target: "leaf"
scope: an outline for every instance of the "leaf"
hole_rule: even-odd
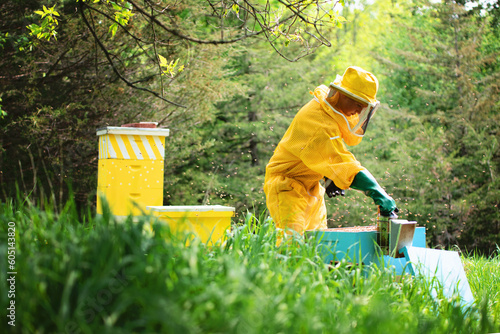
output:
[[[117,23],[113,23],[109,28],[109,33],[110,31],[113,37],[114,37],[118,28],[118,24]]]
[[[111,3],[113,8],[118,11],[122,11],[122,7],[113,2]]]
[[[167,67],[168,65],[166,58],[161,55],[158,54],[158,57],[160,61],[160,66],[163,67]]]
[[[233,4],[232,8],[234,12],[238,14],[239,12],[239,6],[237,4]]]

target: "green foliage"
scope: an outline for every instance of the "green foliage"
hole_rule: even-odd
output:
[[[162,68],[162,75],[169,75],[170,77],[174,77],[175,75],[175,71],[180,72],[184,71],[184,65],[182,65],[178,68],[176,68],[178,64],[179,60],[179,58],[174,61],[176,62],[172,61],[168,62],[166,58],[161,55],[158,55],[160,67]]]
[[[33,23],[27,27],[30,31],[30,36],[35,36],[39,39],[45,39],[48,41],[53,37],[55,40],[57,35],[56,26],[58,25],[58,21],[57,17],[61,15],[55,10],[55,6],[48,8],[44,5],[42,10],[38,10],[34,12],[36,14],[40,16],[42,20],[40,27],[39,25]]]
[[[49,209],[43,210],[20,198],[0,204],[1,222],[16,222],[16,327],[8,329],[17,333],[44,332],[75,333],[132,332],[251,332],[289,332],[384,333],[388,330],[409,333],[425,333],[461,332],[474,333],[497,332],[500,328],[498,304],[484,293],[498,282],[498,254],[488,259],[476,256],[466,258],[468,276],[478,304],[470,309],[462,309],[455,298],[432,298],[430,283],[418,278],[398,280],[391,271],[383,268],[351,266],[346,260],[334,267],[325,265],[317,252],[316,245],[299,238],[280,248],[276,247],[276,231],[265,217],[247,213],[244,224],[233,226],[225,244],[212,247],[194,241],[186,247],[184,236],[172,234],[165,225],[154,223],[154,234],[146,233],[143,227],[151,221],[146,217],[117,224],[105,209],[103,217],[93,218],[88,212],[81,221],[74,202],[67,202],[59,213]],[[0,264],[5,268],[7,223],[0,224]],[[7,290],[6,270],[0,271],[0,289]],[[8,304],[7,294],[1,294],[0,303],[3,309]],[[487,265],[492,269],[487,273],[478,269]],[[5,330],[7,325],[5,321],[1,325]]]
[[[3,50],[4,47],[4,44],[8,41],[9,33],[7,32],[8,33],[4,33],[0,34],[0,46]]]
[[[114,10],[115,10],[114,15],[114,23],[110,24],[109,31],[113,37],[114,37],[118,28],[118,26],[127,26],[131,18],[134,14],[131,9],[132,9],[132,6],[127,2],[122,6],[118,5],[117,3],[111,2],[111,4]]]
[[[168,150],[179,154],[169,157],[166,167],[173,173],[184,157],[198,154],[191,142],[202,151],[204,145],[199,145],[199,136],[194,129],[212,118],[214,112],[213,103],[230,96],[238,85],[234,83],[224,83],[224,59],[213,55],[217,52],[229,48],[210,45],[194,45],[186,49],[167,46],[169,37],[153,31],[146,21],[129,27],[129,32],[141,35],[144,40],[150,40],[157,44],[156,52],[152,46],[145,49],[135,45],[132,35],[118,31],[114,40],[107,32],[108,27],[104,25],[95,25],[98,36],[107,36],[102,41],[111,53],[121,57],[115,68],[106,62],[102,50],[98,49],[80,15],[70,15],[80,11],[68,2],[61,12],[66,14],[67,21],[59,27],[58,39],[49,43],[42,43],[29,54],[20,49],[18,41],[25,37],[19,34],[25,24],[23,16],[17,17],[14,13],[23,12],[28,4],[13,2],[2,6],[7,6],[5,12],[10,15],[3,23],[8,24],[5,30],[10,32],[2,50],[4,56],[0,61],[6,75],[2,77],[2,109],[9,112],[1,121],[2,135],[0,161],[2,172],[1,192],[4,198],[9,198],[15,191],[16,182],[26,195],[31,191],[36,197],[53,196],[62,203],[69,195],[66,184],[68,180],[79,180],[73,184],[78,203],[83,206],[95,206],[96,167],[97,163],[95,129],[108,125],[114,126],[139,120],[146,121],[156,120],[173,131]],[[141,82],[146,89],[161,90],[164,97],[182,99],[188,108],[177,108],[132,88],[126,84],[117,80],[115,69],[133,82]],[[182,66],[175,66],[176,76],[162,76],[162,83],[152,80],[159,72],[157,52],[169,59],[184,59],[189,67],[189,71],[178,73]],[[103,14],[85,11],[89,21],[108,20]],[[103,3],[103,10],[112,9],[112,5]]]
[[[4,118],[7,114],[3,109],[2,111],[2,106],[0,103],[0,118]],[[0,102],[2,102],[2,98],[0,96]]]
[[[499,41],[487,25],[488,17],[468,12],[460,4],[449,2],[438,4],[416,1],[409,4],[414,11],[410,16],[401,16],[395,23],[398,29],[396,34],[387,34],[385,57],[378,55],[385,65],[385,72],[388,78],[382,82],[392,105],[403,108],[418,121],[416,129],[414,124],[404,126],[404,120],[390,132],[397,132],[402,154],[411,154],[409,162],[420,166],[411,177],[412,188],[421,190],[413,197],[416,204],[411,211],[427,215],[426,222],[432,236],[432,242],[447,245],[456,244],[479,249],[487,253],[494,251],[500,235],[500,218],[497,193],[500,150],[498,140],[499,101],[497,91],[490,83],[499,79],[497,58],[493,49],[484,46],[499,45]],[[405,164],[406,169],[415,169]],[[418,132],[427,135],[419,137]]]
[[[500,266],[500,249],[497,245],[496,251],[487,257],[475,253],[469,254],[463,257],[464,265],[465,269],[468,274],[468,280],[474,295],[481,299],[488,304],[488,308],[493,311],[491,313],[491,318],[494,323],[498,323],[500,313],[500,277],[497,273]]]

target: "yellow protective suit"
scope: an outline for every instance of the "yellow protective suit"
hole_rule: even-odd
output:
[[[269,212],[277,227],[283,229],[292,229],[300,233],[306,230],[323,229],[327,228],[324,196],[325,188],[318,182],[325,176],[332,180],[341,189],[348,189],[355,176],[360,170],[364,169],[352,154],[346,148],[344,142],[351,146],[359,144],[362,138],[351,133],[344,118],[336,113],[332,109],[325,101],[329,90],[328,86],[322,85],[314,90],[314,98],[298,112],[276,149],[266,168],[264,188]],[[348,118],[349,123],[356,124],[359,116],[355,115]]]

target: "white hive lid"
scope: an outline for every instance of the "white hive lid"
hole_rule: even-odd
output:
[[[123,135],[139,135],[156,136],[160,136],[165,137],[169,136],[169,129],[159,128],[149,128],[127,127],[103,127],[105,128],[100,128],[96,130],[96,136],[100,136],[108,134]]]
[[[146,208],[151,211],[160,212],[201,212],[216,211],[223,212],[230,211],[234,212],[236,208],[227,206],[215,205],[201,205],[199,206],[147,206]]]

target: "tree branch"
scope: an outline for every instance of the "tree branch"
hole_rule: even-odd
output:
[[[147,17],[153,22],[166,31],[182,39],[190,41],[195,43],[202,44],[211,44],[215,45],[222,44],[229,44],[237,42],[247,38],[259,35],[263,33],[263,31],[257,32],[250,35],[246,35],[236,38],[228,40],[203,40],[188,36],[185,35],[175,29],[171,29],[167,27],[154,16],[149,14],[141,7],[137,5],[134,1],[128,0],[137,11],[143,15]]]
[[[130,87],[147,92],[169,103],[181,108],[185,108],[187,107],[177,103],[169,100],[163,97],[159,94],[153,91],[146,88],[136,86],[125,78],[118,70],[115,66],[108,51],[97,36],[95,32],[90,25],[84,13],[83,2],[80,1],[79,4],[80,9],[80,13],[84,22],[92,34],[94,38],[98,44],[100,48],[104,53],[115,74],[125,83]]]

